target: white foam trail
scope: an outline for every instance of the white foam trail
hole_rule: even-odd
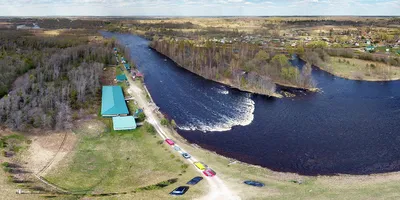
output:
[[[229,94],[229,91],[227,90],[219,92],[222,94]]]
[[[227,131],[231,130],[233,126],[246,126],[252,123],[254,117],[255,103],[249,96],[243,100],[240,104],[242,105],[237,105],[234,110],[237,112],[234,118],[224,115],[220,115],[221,122],[211,123],[206,123],[196,119],[197,122],[184,125],[178,125],[179,130],[184,130],[191,131],[198,130],[204,132],[220,132]]]
[[[217,88],[211,88],[216,91],[217,91],[217,93],[221,94],[225,94],[225,95],[229,94],[229,92],[224,86],[223,89]]]

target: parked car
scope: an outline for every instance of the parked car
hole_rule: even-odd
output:
[[[245,184],[257,187],[262,187],[265,185],[263,183],[255,181],[253,181],[247,180],[249,181],[244,181],[244,185]]]
[[[191,157],[191,155],[187,153],[182,153],[182,156],[186,159],[192,158]]]
[[[175,145],[174,148],[176,151],[180,151],[181,150],[180,147]]]
[[[177,188],[170,192],[169,194],[175,196],[182,195],[186,193],[188,191],[189,187],[190,186],[181,186]]]
[[[171,145],[171,146],[175,144],[174,141],[173,141],[170,139],[166,139],[165,142],[170,145]]]
[[[186,183],[189,185],[195,185],[203,179],[202,177],[198,176],[196,177],[195,177]]]
[[[208,167],[206,165],[200,162],[195,162],[193,163],[198,169],[203,170],[204,170]]]
[[[204,169],[203,174],[209,177],[212,177],[216,175],[216,172],[209,168],[205,170]]]

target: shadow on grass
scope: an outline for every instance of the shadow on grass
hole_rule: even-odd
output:
[[[161,189],[168,186],[173,184],[177,182],[178,180],[178,178],[173,178],[175,179],[171,179],[164,181],[160,182],[156,184],[138,188],[129,192],[115,192],[103,193],[93,194],[89,194],[90,191],[89,190],[77,191],[72,191],[68,193],[70,194],[63,194],[61,195],[71,196],[69,195],[82,197],[84,196],[97,197],[109,196],[122,195],[130,193],[137,193],[143,191],[147,191]],[[55,196],[48,196],[45,198],[53,198],[57,196]]]

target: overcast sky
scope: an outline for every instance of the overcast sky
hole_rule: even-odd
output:
[[[0,16],[106,16],[242,16],[260,16],[283,15],[382,15],[389,16],[393,15],[400,16],[400,0],[0,0]]]

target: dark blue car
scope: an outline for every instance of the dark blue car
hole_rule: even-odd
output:
[[[263,183],[255,181],[244,181],[245,184],[257,187],[262,187],[265,185]]]
[[[187,186],[181,186],[175,189],[171,192],[168,194],[175,196],[179,196],[184,194],[188,191],[189,187]]]
[[[189,185],[195,185],[203,179],[203,178],[198,176],[196,177],[195,177],[188,182],[186,183]]]

